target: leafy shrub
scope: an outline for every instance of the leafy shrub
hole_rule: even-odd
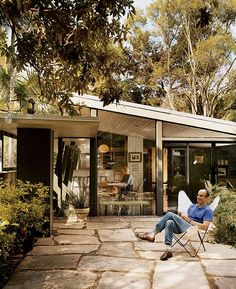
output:
[[[36,184],[32,184],[29,182],[23,182],[18,180],[15,187],[6,182],[0,181],[0,252],[0,256],[4,257],[19,250],[22,250],[24,242],[28,238],[33,236],[34,234],[39,233],[43,235],[48,233],[45,225],[48,221],[47,213],[49,208],[49,189],[41,183]]]
[[[4,258],[7,257],[13,246],[16,238],[16,231],[12,230],[11,229],[11,224],[7,221],[0,221],[0,256]],[[1,204],[0,206],[0,211],[1,209]]]
[[[215,237],[216,242],[224,244],[232,245],[232,246],[236,247],[236,190],[229,189],[224,186],[215,186],[212,188],[211,201],[218,195],[220,196],[220,202],[215,211],[214,216],[214,223],[216,227],[213,232]]]

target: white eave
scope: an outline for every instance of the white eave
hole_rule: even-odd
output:
[[[121,101],[117,104],[112,103],[107,106],[103,106],[103,103],[98,97],[89,95],[80,95],[74,94],[73,99],[74,103],[78,103],[83,104],[92,109],[96,109],[104,111],[118,113],[123,114],[150,119],[189,126],[199,128],[225,133],[233,135],[236,135],[236,123],[231,121],[222,120],[213,118],[196,115],[165,109],[144,105],[123,101]]]
[[[97,129],[99,124],[99,121],[97,117],[85,117],[81,116],[77,117],[66,117],[47,115],[40,115],[18,114],[12,114],[12,122],[8,123],[6,122],[6,118],[7,114],[0,114],[0,130],[10,133],[17,136],[17,128],[31,128],[50,129],[54,131],[54,138],[63,137],[95,137],[97,133]]]

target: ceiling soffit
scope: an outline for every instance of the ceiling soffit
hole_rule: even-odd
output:
[[[130,115],[98,110],[99,125],[98,130],[122,135],[132,136],[151,140],[155,140],[155,120],[150,119],[146,118],[130,116]],[[233,138],[231,134],[222,133],[206,129],[197,128],[189,126],[163,122],[163,138],[177,138],[190,139],[197,138],[195,139],[210,138],[228,138],[226,139]]]
[[[155,121],[153,120],[137,117],[110,112],[98,110],[99,125],[98,130],[101,131],[117,134],[130,136],[142,138],[144,139],[155,140]]]

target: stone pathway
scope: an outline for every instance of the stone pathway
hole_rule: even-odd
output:
[[[236,289],[236,249],[223,245],[207,243],[207,252],[199,254],[197,258],[192,258],[179,247],[175,248],[174,257],[163,263],[159,259],[165,248],[163,242],[164,238],[163,234],[158,234],[154,243],[150,243],[137,239],[136,234],[140,231],[144,232],[153,230],[157,218],[149,217],[107,217],[91,219],[88,223],[87,229],[82,229],[82,223],[66,225],[64,221],[58,221],[54,223],[54,236],[50,238],[39,239],[33,248],[19,265],[13,277],[3,289],[133,289],[174,289],[178,288],[185,289]],[[192,242],[192,249],[197,246],[198,242]]]

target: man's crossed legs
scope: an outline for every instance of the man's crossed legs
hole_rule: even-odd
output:
[[[145,240],[150,242],[154,242],[156,234],[160,232],[164,229],[165,229],[165,240],[166,250],[160,258],[160,260],[164,261],[172,257],[172,248],[171,248],[173,237],[173,233],[179,234],[184,232],[189,228],[192,226],[189,223],[185,221],[179,216],[178,215],[171,212],[168,212],[166,215],[161,218],[160,222],[157,223],[154,230],[152,232],[148,233],[138,233],[137,235],[140,239]]]

